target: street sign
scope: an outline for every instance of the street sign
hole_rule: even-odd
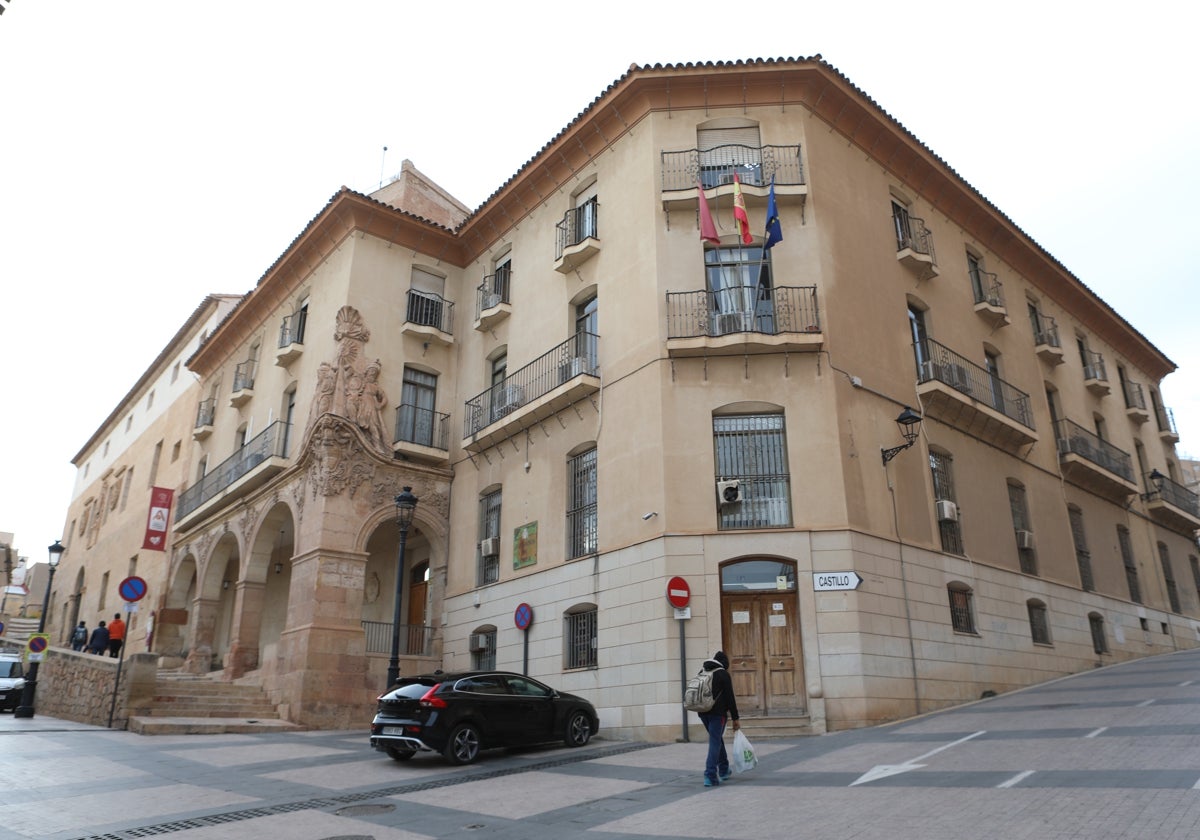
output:
[[[521,603],[516,609],[514,615],[514,622],[517,628],[521,630],[527,630],[533,624],[533,611],[531,606],[526,603]]]
[[[127,602],[135,602],[140,600],[147,594],[147,586],[146,582],[143,578],[136,576],[131,576],[126,578],[119,584],[118,589],[121,598]]]
[[[862,578],[853,571],[813,573],[813,587],[815,591],[841,591],[857,589],[862,582]]]
[[[44,655],[49,645],[49,634],[31,634],[27,641],[28,661],[33,662],[38,662],[43,661]]]
[[[667,599],[671,606],[678,608],[687,607],[690,600],[690,588],[686,580],[678,576],[674,576],[668,582],[666,592]]]

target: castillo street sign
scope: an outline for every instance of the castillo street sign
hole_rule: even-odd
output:
[[[862,582],[862,578],[853,571],[845,571],[841,572],[813,573],[813,585],[814,591],[827,591],[856,590]]]

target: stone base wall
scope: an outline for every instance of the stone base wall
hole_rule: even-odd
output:
[[[153,696],[157,667],[157,655],[144,653],[128,656],[121,664],[120,684],[113,709],[113,687],[116,680],[119,660],[103,656],[90,655],[52,647],[39,667],[35,705],[36,713],[63,719],[108,727],[110,711],[113,715],[111,728],[126,729],[130,711],[148,706]]]

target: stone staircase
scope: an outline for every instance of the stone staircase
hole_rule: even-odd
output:
[[[36,618],[28,618],[11,616],[4,621],[4,638],[13,645],[24,646],[30,635],[37,632],[40,620]]]
[[[202,675],[160,671],[156,680],[154,695],[149,703],[133,710],[129,719],[129,730],[141,734],[214,734],[274,731],[301,731],[303,727],[280,719],[276,708],[259,686],[218,681]]]
[[[764,716],[743,715],[739,721],[741,728],[745,730],[747,738],[753,742],[757,739],[764,739],[794,737],[813,735],[810,716],[804,715],[762,717]]]

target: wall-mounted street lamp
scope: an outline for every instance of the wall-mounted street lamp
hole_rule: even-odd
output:
[[[35,661],[30,664],[23,691],[20,705],[14,710],[14,718],[33,718],[35,714],[36,685],[40,662]],[[57,539],[54,544],[48,547],[49,573],[37,634],[42,634],[45,629],[48,607],[54,573],[66,548]]]
[[[896,420],[903,437],[906,442],[902,445],[881,450],[883,464],[885,465],[902,451],[913,446],[918,436],[922,417],[906,405]]]
[[[388,666],[386,691],[397,682],[399,675],[399,654],[401,607],[407,534],[413,520],[418,499],[411,491],[411,487],[405,485],[401,494],[397,495],[395,500],[397,523],[399,530],[399,542],[396,575],[394,611],[390,657]]]

